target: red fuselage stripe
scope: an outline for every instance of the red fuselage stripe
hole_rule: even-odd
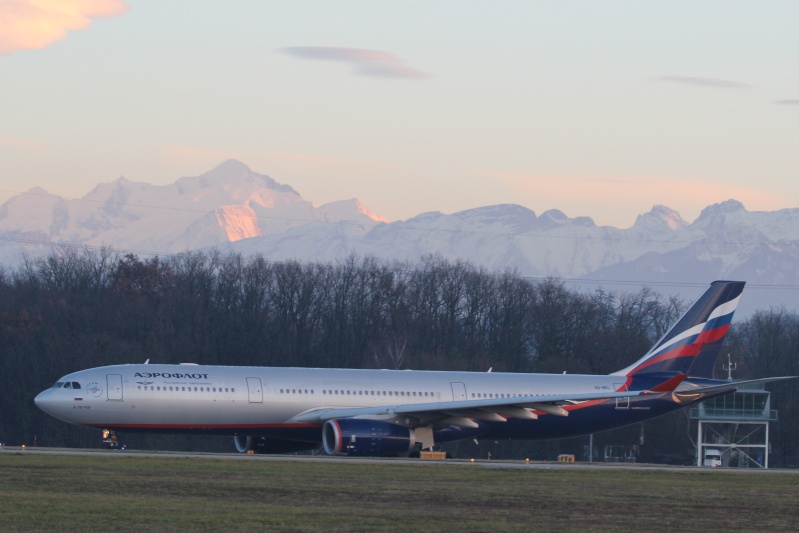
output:
[[[86,424],[87,427],[106,428],[112,427],[117,428],[144,429],[245,429],[249,429],[302,428],[312,428],[321,427],[321,424],[301,423],[293,424],[289,423],[279,424],[207,424],[203,423],[191,424],[121,424],[117,423],[105,424]]]

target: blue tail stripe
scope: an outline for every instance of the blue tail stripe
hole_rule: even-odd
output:
[[[616,375],[631,375],[637,372],[676,372],[693,374],[694,368],[703,373],[707,373],[708,364],[713,362],[731,323],[738,298],[743,290],[745,282],[715,281],[705,292],[686,312],[677,322],[653,347],[646,355],[632,365],[613,374]],[[696,364],[701,358],[702,364]],[[713,313],[723,313],[717,316]]]

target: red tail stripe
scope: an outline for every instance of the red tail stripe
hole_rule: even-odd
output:
[[[629,373],[632,374],[650,366],[668,360],[683,357],[694,357],[698,355],[703,345],[721,340],[728,332],[730,325],[726,325],[700,332],[691,344],[676,347],[661,354],[645,361]]]
[[[670,392],[674,391],[679,384],[687,377],[687,374],[678,374],[657,386],[649,390],[653,392]]]

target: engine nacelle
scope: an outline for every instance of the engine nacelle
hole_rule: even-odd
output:
[[[409,451],[416,445],[415,433],[412,429],[382,421],[365,419],[334,419],[326,421],[323,427],[323,445],[326,453],[353,456],[379,456],[392,455]]]
[[[253,449],[253,438],[250,436],[237,436],[239,435],[233,437],[236,450],[240,453],[246,453]]]
[[[243,453],[268,454],[284,454],[302,451],[318,449],[318,442],[297,441],[259,436],[234,436],[234,444],[238,452]]]

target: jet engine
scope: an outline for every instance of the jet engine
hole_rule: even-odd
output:
[[[265,437],[237,435],[233,437],[236,450],[241,453],[247,453],[251,451],[257,454],[281,454],[309,450],[318,449],[318,441],[314,443],[313,442],[297,441]]]
[[[240,453],[245,453],[253,449],[252,444],[253,438],[250,436],[241,436],[237,435],[233,437],[236,450]]]
[[[411,429],[379,420],[359,419],[333,419],[325,422],[323,428],[323,445],[326,453],[353,456],[380,456],[393,455],[411,450],[416,444],[415,432]]]

